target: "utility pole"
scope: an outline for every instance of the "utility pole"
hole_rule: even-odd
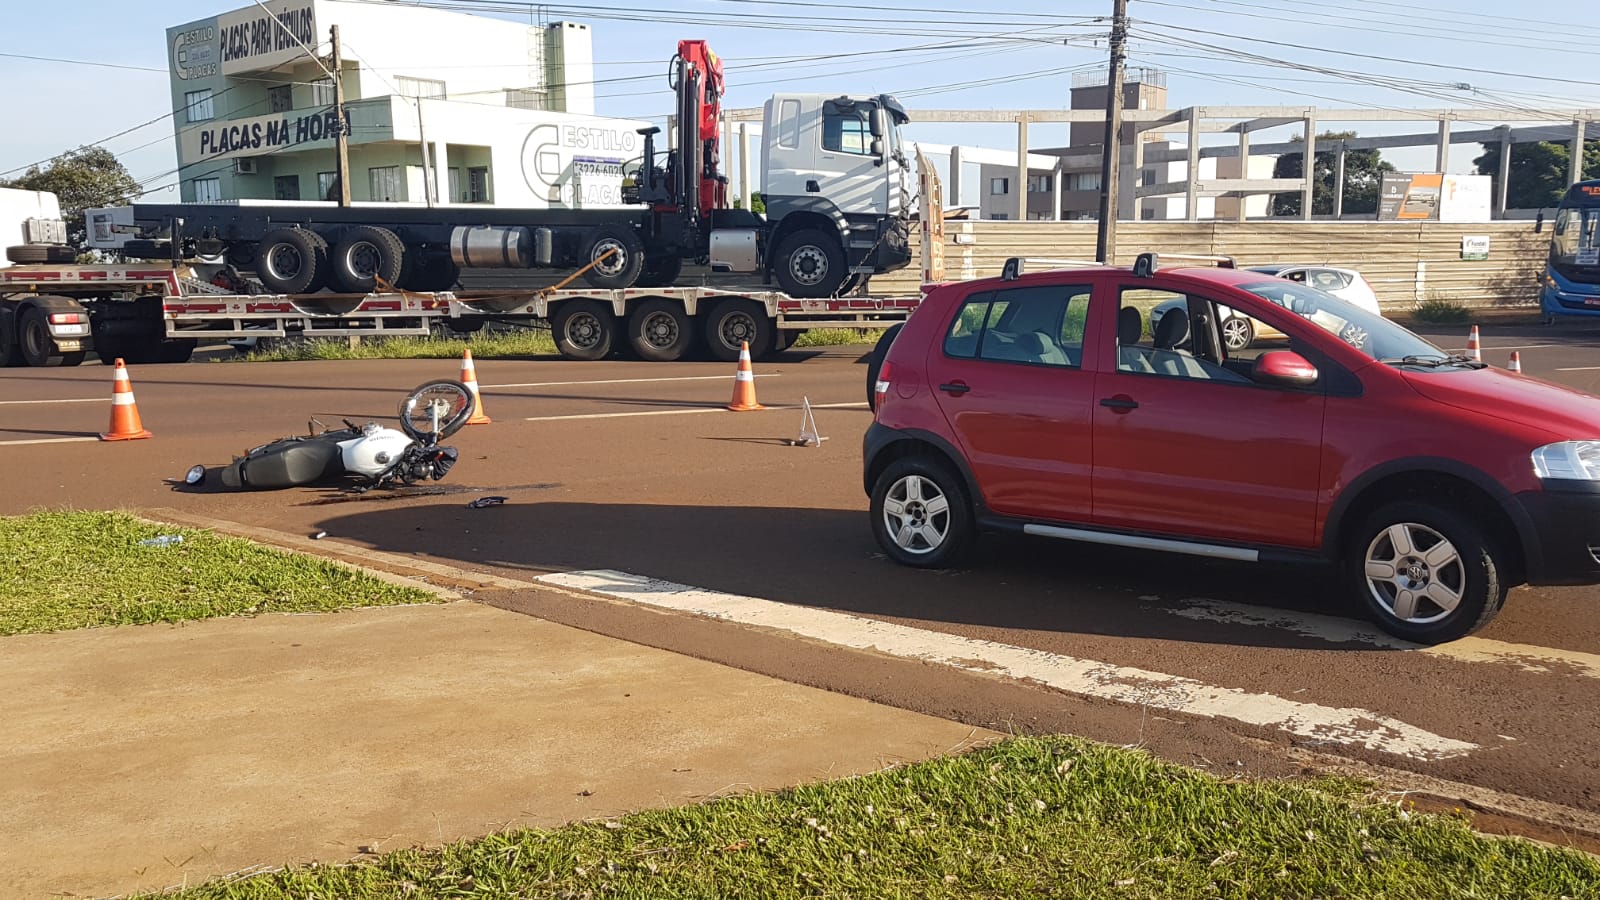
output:
[[[346,131],[346,116],[342,78],[342,59],[340,46],[339,25],[333,24],[330,30],[332,70],[330,74],[333,82],[336,119],[336,181],[339,186],[339,206],[346,207],[351,205],[349,179],[348,142]]]
[[[1118,181],[1120,162],[1120,133],[1122,124],[1125,47],[1127,24],[1127,0],[1115,0],[1110,41],[1110,55],[1108,77],[1107,117],[1103,148],[1101,183],[1102,195],[1099,213],[1096,254],[1097,261],[1108,264],[1113,261],[1119,188]]]

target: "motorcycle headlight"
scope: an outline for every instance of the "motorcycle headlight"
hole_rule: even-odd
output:
[[[1584,480],[1600,480],[1600,441],[1581,440],[1553,443],[1534,450],[1531,456],[1535,474],[1541,479]]]

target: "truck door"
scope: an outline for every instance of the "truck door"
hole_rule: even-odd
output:
[[[820,150],[817,157],[814,192],[808,184],[806,190],[828,200],[846,215],[884,216],[891,213],[888,181],[879,156],[874,151],[873,118],[878,106],[869,102],[856,102],[842,99],[824,101],[821,106]]]

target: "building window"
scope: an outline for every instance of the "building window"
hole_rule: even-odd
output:
[[[1097,191],[1101,189],[1101,174],[1097,171],[1087,173],[1078,173],[1068,176],[1068,189],[1075,191]]]
[[[219,178],[211,177],[209,178],[200,178],[193,180],[194,202],[199,203],[209,203],[220,202],[222,198]]]
[[[331,78],[325,78],[311,83],[311,101],[314,106],[329,106],[335,104],[335,90]]]
[[[549,101],[548,92],[542,89],[532,88],[507,89],[506,96],[506,102],[509,107],[527,110],[540,111],[549,109]]]
[[[397,89],[401,95],[410,97],[443,99],[446,97],[445,82],[440,80],[427,79],[404,76],[396,76],[396,83]]]
[[[870,153],[871,137],[865,111],[858,110],[847,113],[824,112],[823,123],[823,146],[825,150],[862,155]]]
[[[299,175],[281,175],[274,177],[274,200],[300,200]]]
[[[267,93],[269,113],[287,112],[293,109],[292,85],[281,85],[268,88]]]
[[[461,179],[461,169],[452,167],[448,171],[448,202],[468,202],[468,197],[462,192]]]
[[[1005,195],[1009,193],[1009,178],[991,178],[990,195]]]
[[[477,203],[489,203],[489,172],[487,167],[470,167],[468,171],[468,202]]]
[[[1146,186],[1157,184],[1158,173],[1157,169],[1151,168],[1142,169],[1141,176],[1141,185]]]
[[[995,213],[990,216],[991,220],[1004,221],[1010,219],[1009,214],[1005,213]]]
[[[1030,176],[1028,182],[1028,189],[1030,193],[1044,193],[1053,191],[1053,176],[1049,175],[1037,175],[1035,176]]]
[[[318,187],[316,200],[333,200],[338,198],[331,196],[335,189],[337,173],[331,171],[327,172],[318,172],[317,181]]]
[[[396,166],[369,168],[369,181],[370,199],[374,201],[396,201],[402,199],[400,167]]]
[[[187,122],[193,123],[209,120],[214,117],[212,94],[211,88],[198,91],[185,93],[185,105]]]

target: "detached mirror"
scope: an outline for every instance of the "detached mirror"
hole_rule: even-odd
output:
[[[1251,378],[1258,383],[1294,387],[1308,387],[1315,384],[1319,376],[1317,369],[1301,355],[1292,351],[1271,351],[1258,356],[1252,367]]]

